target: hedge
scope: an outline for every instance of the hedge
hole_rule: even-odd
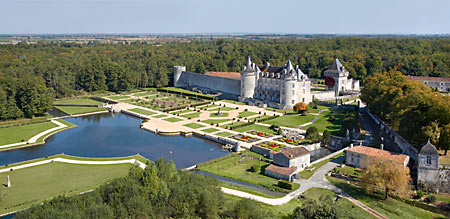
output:
[[[294,183],[283,180],[279,180],[278,182],[278,186],[285,189],[292,190],[293,188],[293,184]]]

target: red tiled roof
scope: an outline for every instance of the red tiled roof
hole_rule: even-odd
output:
[[[241,77],[241,73],[235,72],[217,72],[209,71],[204,74],[206,75],[218,77],[234,79],[240,79]]]
[[[413,80],[426,81],[435,81],[446,82],[450,82],[450,78],[442,77],[431,77],[415,76],[407,76],[409,80]]]
[[[289,159],[293,159],[295,158],[309,153],[310,152],[306,149],[302,147],[295,147],[297,148],[292,148],[281,151],[281,153]]]
[[[272,164],[268,166],[265,170],[269,170],[269,171],[283,175],[290,176],[296,172],[297,168],[295,166],[289,167],[283,167]]]
[[[398,162],[403,164],[408,157],[407,155],[390,152],[388,151],[375,148],[363,146],[356,146],[347,150],[349,151],[374,157],[379,157],[394,161],[394,162]]]

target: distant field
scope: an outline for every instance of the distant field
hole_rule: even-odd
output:
[[[3,181],[9,174],[12,187],[8,188],[1,186],[2,201],[0,201],[0,214],[22,209],[41,202],[49,198],[62,194],[71,195],[92,189],[111,179],[127,175],[129,169],[132,164],[98,165],[87,165],[69,164],[56,162],[17,170],[0,173],[0,177]]]
[[[101,102],[87,98],[81,98],[79,99],[72,99],[56,100],[52,103],[55,104],[71,104],[88,105],[100,105],[103,103]]]
[[[58,109],[70,115],[82,114],[87,113],[97,112],[104,111],[108,111],[104,108],[96,107],[82,107],[64,106],[57,106]]]

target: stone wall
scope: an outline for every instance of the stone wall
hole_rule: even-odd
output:
[[[240,91],[241,81],[236,79],[225,78],[206,75],[197,73],[187,72],[182,72],[182,73],[175,85],[173,86],[178,87],[198,87],[205,88],[217,91],[231,94],[236,95],[240,95]]]
[[[265,169],[265,170],[264,174],[271,177],[278,179],[280,179],[284,180],[289,181],[289,176],[284,175],[270,171],[270,170]]]
[[[394,152],[396,152],[408,155],[410,158],[417,162],[418,156],[418,152],[416,148],[415,148],[411,145],[401,136],[393,130],[379,118],[375,115],[373,115],[368,109],[366,110],[368,114],[378,126],[383,133],[383,136],[386,136],[390,138],[395,144],[399,150]],[[381,133],[378,135],[382,136]]]
[[[441,193],[450,193],[450,169],[446,168],[442,166],[441,167],[439,170],[439,178],[438,191]]]
[[[256,146],[252,146],[250,150],[251,151],[259,154],[265,156],[263,157],[268,157],[272,159],[273,159],[273,154],[272,154],[270,149],[262,147]]]
[[[311,94],[314,99],[323,100],[328,100],[332,99],[336,97],[335,95],[335,91],[333,90],[328,90],[330,91],[315,92],[311,92]]]

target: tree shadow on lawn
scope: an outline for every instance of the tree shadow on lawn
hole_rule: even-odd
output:
[[[338,164],[342,164],[345,160],[345,155],[341,155],[343,156],[340,156],[331,160],[330,162],[332,162]]]

